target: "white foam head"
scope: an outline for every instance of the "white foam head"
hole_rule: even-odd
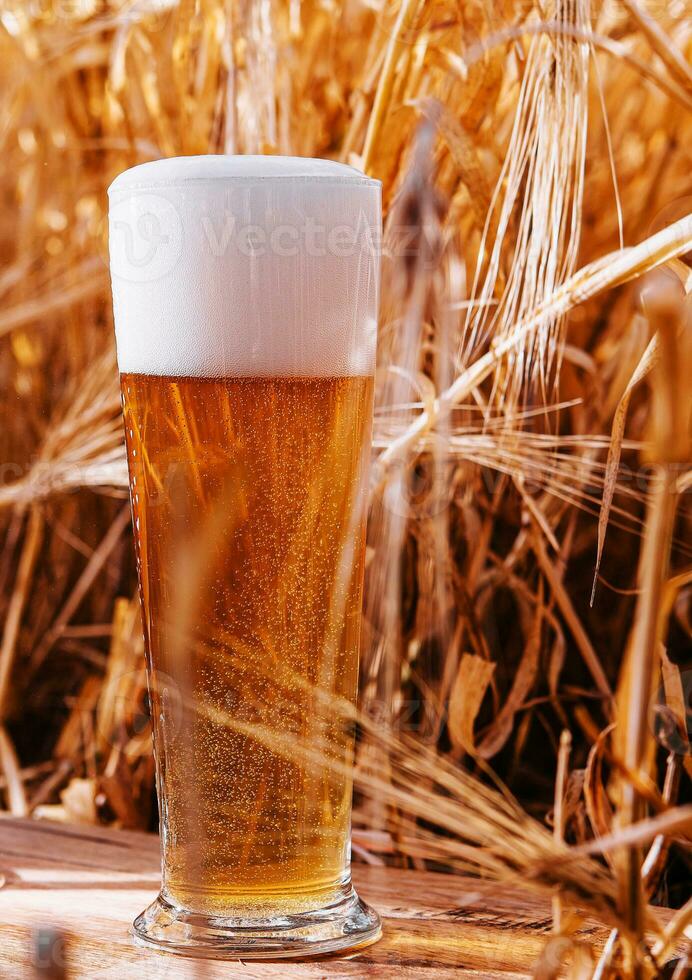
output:
[[[165,159],[137,166],[121,174],[110,187],[110,260],[119,371],[174,376],[230,377],[237,376],[354,376],[374,372],[378,291],[380,223],[380,184],[347,166],[330,161],[268,156],[202,156]]]

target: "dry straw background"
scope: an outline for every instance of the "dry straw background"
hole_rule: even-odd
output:
[[[12,814],[152,828],[153,776],[107,271],[105,187],[122,168],[163,155],[215,152],[326,156],[352,163],[384,181],[385,237],[374,470],[369,535],[355,839],[359,859],[446,867],[522,884],[554,897],[555,929],[536,976],[654,976],[691,927],[689,710],[692,577],[689,500],[692,339],[691,20],[683,0],[521,0],[54,0],[3,0],[0,4],[0,297],[0,467],[0,802]],[[575,908],[592,909],[614,930],[605,950],[590,947]],[[650,900],[682,906],[664,933],[646,910]]]

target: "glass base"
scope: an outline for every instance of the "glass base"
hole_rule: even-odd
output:
[[[378,914],[359,899],[352,887],[345,897],[322,909],[275,917],[255,918],[208,916],[174,906],[160,895],[133,923],[133,934],[137,945],[189,956],[216,958],[269,959],[323,955],[361,948],[377,941],[381,935],[381,923]]]

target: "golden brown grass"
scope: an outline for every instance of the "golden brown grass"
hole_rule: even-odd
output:
[[[556,896],[556,948],[577,976],[652,976],[689,926],[689,906],[652,942],[644,941],[648,899],[685,899],[674,883],[689,876],[690,798],[689,661],[691,574],[689,538],[692,191],[690,183],[691,33],[683,4],[502,1],[340,0],[149,2],[94,0],[32,4],[8,0],[0,7],[0,134],[3,156],[0,232],[0,368],[3,415],[0,496],[0,760],[3,805],[14,812],[149,826],[153,773],[143,713],[144,676],[125,499],[127,483],[113,352],[105,235],[106,185],[123,168],[164,154],[272,152],[344,158],[384,181],[385,245],[362,683],[356,838],[360,855],[525,881]],[[586,956],[569,923],[575,906],[594,908],[614,930],[607,948]],[[494,788],[489,763],[509,789]],[[555,833],[545,827],[554,805]]]

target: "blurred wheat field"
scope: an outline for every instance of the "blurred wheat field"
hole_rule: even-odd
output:
[[[690,929],[692,540],[690,536],[692,292],[692,20],[682,2],[344,0],[5,0],[0,5],[0,132],[3,154],[0,230],[0,394],[3,409],[0,494],[0,802],[13,814],[153,829],[154,779],[108,279],[105,188],[120,170],[159,156],[205,153],[278,153],[341,159],[382,180],[385,218],[373,477],[369,521],[354,845],[359,858],[515,879],[554,897],[554,935],[535,974],[547,978],[558,947],[570,976],[655,976]],[[577,936],[579,906],[595,910],[614,931],[603,952]],[[650,900],[682,907],[667,930],[657,932],[647,911]]]

